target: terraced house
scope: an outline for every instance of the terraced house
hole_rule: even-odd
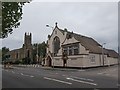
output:
[[[66,29],[63,30],[59,28],[58,27],[56,22],[55,28],[53,30],[52,34],[48,36],[47,45],[48,43],[47,52],[47,58],[45,60],[45,65],[48,66],[64,66],[64,63],[68,67],[80,67],[84,68],[89,67],[95,67],[100,66],[111,65],[118,64],[118,53],[113,50],[103,48],[103,45],[101,45],[96,41],[93,38],[84,36],[79,34],[77,34],[73,32],[71,32]],[[66,54],[68,58],[65,63],[62,57],[63,56],[63,52],[66,53]]]

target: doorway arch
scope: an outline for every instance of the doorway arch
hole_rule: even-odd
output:
[[[52,60],[50,56],[47,57],[48,62],[48,66],[52,66]]]

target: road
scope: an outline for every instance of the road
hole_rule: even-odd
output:
[[[74,69],[56,68],[49,68],[40,66],[38,67],[29,66],[21,67],[14,67],[14,65],[12,69],[2,69],[2,88],[118,88],[119,84],[118,83],[118,66],[116,65],[117,66],[103,67],[98,68],[84,69]]]

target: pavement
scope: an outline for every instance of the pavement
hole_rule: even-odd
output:
[[[24,66],[12,66],[12,69],[2,69],[2,76],[3,74],[2,81],[2,88],[95,88],[93,89],[97,88],[101,89],[102,88],[118,88],[119,84],[118,83],[118,67],[117,65],[108,67],[99,68],[81,69],[77,69],[61,68],[57,68],[43,67],[39,65],[35,66],[31,65],[26,65],[28,66],[22,65]]]
[[[22,68],[41,68],[47,70],[55,70],[68,71],[74,71],[78,70],[85,71],[82,69],[77,69],[73,68],[75,69],[69,68],[64,68],[54,67],[50,67],[39,65],[14,65],[14,67],[10,66],[9,68],[21,67]]]

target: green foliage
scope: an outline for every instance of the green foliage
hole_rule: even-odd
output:
[[[22,62],[20,60],[16,60],[13,64],[21,64]]]
[[[44,42],[38,44],[37,43],[33,44],[33,61],[35,61],[37,53],[38,52],[38,56],[44,58],[46,55],[46,50],[47,44]],[[38,50],[39,51],[37,51],[37,50]]]
[[[23,18],[21,17],[23,13],[22,12],[22,8],[24,4],[25,3],[15,2],[2,2],[2,27],[1,38],[3,38],[7,37],[9,33],[11,34],[13,30],[13,28],[17,28],[20,24],[20,20]]]
[[[39,56],[45,57],[46,53],[46,48],[47,46],[45,42],[44,42],[40,44],[39,43],[38,48],[39,52],[38,53]]]
[[[2,48],[2,61],[7,60],[5,59],[9,58],[9,55],[5,55],[7,54],[8,51],[9,53],[9,48],[3,47]]]
[[[8,34],[12,34],[13,30],[13,28],[18,28],[19,24],[20,26],[20,21],[22,18],[22,13],[23,15],[22,10],[22,8],[26,2],[2,2],[2,31],[0,31],[0,38],[4,38],[8,37]]]
[[[30,64],[31,60],[29,57],[24,58],[22,60],[22,64]]]

